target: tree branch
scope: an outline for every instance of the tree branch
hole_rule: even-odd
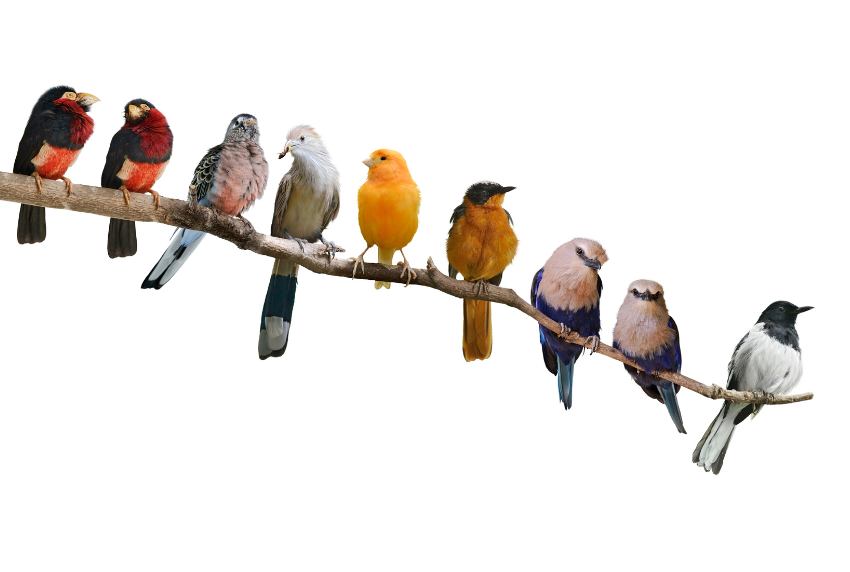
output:
[[[233,243],[238,247],[274,258],[288,259],[318,274],[346,277],[352,277],[354,262],[348,259],[329,260],[324,244],[308,244],[304,253],[295,241],[273,237],[256,232],[242,220],[224,215],[202,206],[193,206],[184,201],[162,197],[160,209],[155,210],[152,196],[131,193],[130,206],[126,205],[121,191],[75,184],[72,195],[68,198],[63,182],[44,180],[43,194],[38,194],[34,178],[0,172],[0,200],[87,213],[142,222],[154,222],[206,232]],[[415,269],[416,277],[410,280],[410,284],[432,288],[455,297],[489,301],[510,306],[526,314],[554,333],[560,332],[560,325],[523,300],[513,290],[490,285],[481,292],[475,283],[451,279],[439,271],[430,257],[427,270]],[[772,399],[749,392],[729,391],[715,384],[708,386],[675,372],[659,372],[657,376],[712,399],[723,399],[734,403],[783,404],[813,399],[812,393],[776,397]],[[367,263],[364,270],[358,268],[356,278],[360,279],[404,283],[400,267],[394,268],[374,263]],[[638,365],[610,346],[600,343],[596,352],[639,369]],[[589,348],[592,342],[572,331],[565,340]]]

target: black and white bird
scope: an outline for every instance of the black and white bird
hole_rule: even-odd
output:
[[[768,306],[763,312],[756,323],[737,345],[728,366],[727,390],[749,391],[770,397],[789,394],[796,386],[802,375],[802,362],[798,334],[794,325],[798,314],[811,310],[810,306],[798,307],[786,301],[777,301]],[[717,416],[696,447],[691,461],[717,475],[720,471],[735,427],[750,415],[754,417],[764,405],[747,403],[735,404],[725,401]]]

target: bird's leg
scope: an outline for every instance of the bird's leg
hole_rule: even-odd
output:
[[[402,249],[399,250],[403,257],[403,261],[401,275],[401,279],[404,279],[405,273],[407,273],[407,280],[405,288],[409,285],[411,278],[417,278],[416,273],[412,269],[407,261]]]
[[[243,217],[242,213],[239,213],[236,218],[240,219],[248,228],[248,233],[249,235],[255,233],[255,229],[251,222],[247,219]]]
[[[283,231],[285,238],[292,240],[298,243],[301,248],[302,252],[306,253],[305,244],[309,241],[302,239],[293,237],[285,228]]]
[[[195,212],[198,205],[197,190],[195,185],[190,185],[189,188],[190,191],[188,197],[188,202],[191,209]]]
[[[155,210],[156,210],[160,207],[160,203],[161,195],[157,192],[152,189],[150,189],[146,192],[150,193],[153,197],[155,206]],[[252,229],[253,231],[253,226]]]
[[[563,323],[560,323],[561,330],[560,331],[557,335],[558,338],[566,339],[566,337],[570,334],[572,330],[567,326]]]
[[[72,183],[70,179],[66,177],[63,176],[59,178],[65,182],[65,187],[67,192],[67,196],[70,197],[72,192]]]
[[[319,241],[327,247],[327,253],[329,257],[329,262],[333,260],[337,251],[338,247],[333,241],[327,241],[320,233],[319,237]]]
[[[761,389],[756,389],[752,391],[753,394],[756,399],[760,400],[764,399],[766,395],[764,391]]]
[[[592,343],[591,344],[591,355],[597,351],[600,341],[599,337],[595,335],[588,338]]]
[[[355,278],[358,265],[358,262],[361,266],[362,271],[365,276],[365,265],[364,256],[367,251],[372,247],[368,246],[357,258],[351,257],[349,259],[354,261],[354,268],[352,278],[353,279]]]
[[[32,176],[33,176],[36,182],[38,193],[41,194],[43,193],[43,189],[42,187],[43,183],[42,179],[40,175],[37,171],[34,171]]]
[[[126,186],[122,184],[119,188],[119,190],[123,193],[126,207],[127,206],[129,206],[130,202],[130,195],[129,191],[126,187]]]
[[[476,282],[476,296],[480,296],[483,291],[484,295],[489,293],[489,283],[485,280],[481,279]]]

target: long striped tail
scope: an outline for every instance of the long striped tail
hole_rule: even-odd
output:
[[[558,358],[557,376],[558,382],[559,396],[564,405],[565,410],[569,410],[572,405],[572,399],[573,379],[575,360],[574,356],[570,361],[568,365],[559,357]]]
[[[491,305],[490,301],[483,301],[464,299],[463,304],[464,317],[463,326],[463,354],[466,361],[484,360],[490,357],[492,350],[492,336]]]
[[[297,283],[298,264],[279,259],[275,261],[266,296],[262,314],[258,346],[259,359],[264,360],[269,357],[281,357],[286,350],[294,305]]]
[[[709,427],[696,447],[691,460],[699,466],[704,468],[706,472],[710,471],[715,474],[719,474],[736,425],[745,419],[750,411],[750,404],[732,404],[726,401],[715,419]]]
[[[110,258],[134,256],[137,251],[137,245],[135,221],[131,221],[114,218],[110,218],[107,248],[108,254]]]
[[[141,289],[147,289],[151,288],[159,289],[167,283],[178,271],[198,246],[206,233],[181,228],[176,231],[174,237],[163,255],[143,282]]]
[[[21,204],[17,230],[17,239],[20,244],[31,244],[43,242],[46,237],[46,212],[44,207]]]
[[[390,250],[384,249],[378,246],[378,262],[387,266],[392,267],[393,263],[392,259],[395,252],[395,250]],[[391,282],[379,281],[375,281],[375,288],[379,289],[382,287],[389,289],[391,285]]]
[[[658,384],[659,395],[660,394],[669,414],[675,425],[679,433],[686,434],[686,431],[684,427],[681,412],[679,406],[675,389],[677,388],[673,383],[669,383],[666,388]]]

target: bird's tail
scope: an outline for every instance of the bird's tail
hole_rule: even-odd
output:
[[[259,359],[264,360],[269,357],[279,357],[283,355],[287,346],[296,292],[298,264],[279,259],[275,261],[263,308],[258,345]]]
[[[108,254],[110,258],[121,257],[126,257],[135,255],[137,251],[137,243],[135,222],[116,218],[110,218],[107,248]]]
[[[31,244],[43,242],[46,237],[46,212],[44,207],[21,204],[17,230],[17,239],[20,244]]]
[[[491,305],[490,301],[483,301],[464,299],[463,304],[464,317],[463,324],[463,354],[466,361],[483,360],[490,357],[492,350],[492,336]]]
[[[658,388],[659,392],[671,418],[673,421],[679,433],[686,434],[686,431],[683,425],[683,421],[676,394],[676,386],[670,382],[666,388],[659,385]]]
[[[745,411],[751,404],[733,404],[725,402],[719,413],[707,430],[697,445],[692,456],[692,461],[699,466],[704,468],[706,472],[710,471],[715,474],[719,474],[730,442],[734,431],[735,425],[746,417]]]
[[[565,364],[562,359],[558,357],[557,377],[560,401],[564,403],[565,410],[569,410],[572,405],[573,376],[574,372],[575,358],[570,359],[569,364]]]
[[[387,266],[392,267],[393,263],[392,259],[395,252],[395,250],[384,249],[378,246],[378,262]],[[382,287],[389,289],[391,285],[391,282],[379,281],[375,281],[375,288],[379,289]]]
[[[170,244],[158,262],[143,282],[141,289],[147,289],[151,288],[159,289],[171,279],[199,245],[206,233],[182,228],[177,230]]]

